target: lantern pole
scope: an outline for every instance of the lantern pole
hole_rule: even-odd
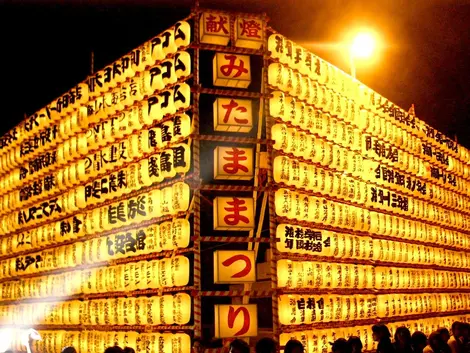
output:
[[[279,340],[280,336],[279,327],[278,301],[277,284],[277,261],[276,238],[276,228],[275,207],[274,190],[272,189],[273,183],[273,154],[271,129],[273,124],[273,119],[269,113],[269,100],[267,98],[269,94],[268,83],[268,77],[269,55],[267,49],[267,40],[266,38],[263,66],[264,64],[263,81],[264,111],[266,124],[267,153],[266,155],[267,163],[267,185],[269,212],[269,231],[271,255],[270,262],[271,287],[272,309],[273,331],[273,338],[276,344],[277,350],[279,352]]]
[[[193,124],[193,135],[197,137],[193,141],[193,169],[194,167],[193,180],[195,181],[194,202],[193,218],[194,252],[194,280],[193,285],[196,292],[194,299],[194,338],[202,338],[201,305],[201,285],[200,281],[201,277],[201,251],[200,247],[201,243],[200,238],[200,188],[201,184],[200,175],[200,152],[199,129],[199,98],[200,94],[199,90],[200,86],[199,77],[199,4],[197,0],[195,6],[192,12],[192,16],[194,21],[194,39],[195,43],[193,64],[194,68],[194,83],[195,89],[194,93],[192,122]]]

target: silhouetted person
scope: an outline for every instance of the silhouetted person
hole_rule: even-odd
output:
[[[450,337],[451,337],[448,329],[446,328],[441,328],[437,330],[437,331],[439,335],[439,348],[441,353],[451,353],[451,349],[447,342],[449,341]]]
[[[67,346],[62,349],[61,353],[77,353],[76,349],[72,346]]]
[[[393,344],[392,344],[390,339],[391,335],[389,329],[383,324],[377,324],[372,327],[373,336],[373,340],[377,342],[378,342],[377,349],[376,353],[395,353],[395,350]]]
[[[332,345],[332,353],[351,353],[352,351],[352,349],[347,340],[343,338],[338,338]]]
[[[261,339],[256,343],[255,350],[256,353],[276,353],[276,344],[274,340],[266,337]]]
[[[428,341],[428,345],[424,348],[423,353],[439,353],[440,349],[441,341],[440,337],[439,332],[435,331],[430,334]]]
[[[395,351],[397,353],[411,353],[413,352],[412,348],[411,335],[409,329],[403,326],[398,328],[397,329],[395,333],[394,338],[395,341],[393,345],[394,345]]]
[[[240,339],[236,339],[230,343],[230,348],[229,353],[250,353],[250,349],[248,344],[244,341]]]
[[[124,347],[123,352],[126,353],[135,353],[135,350],[133,348],[129,347]]]
[[[287,353],[304,353],[304,348],[301,342],[297,340],[290,340],[286,343],[284,352]]]
[[[414,353],[423,353],[423,351],[427,344],[427,337],[424,333],[420,331],[417,331],[412,334],[411,338],[412,344],[412,348]]]
[[[194,339],[192,349],[192,353],[203,353],[204,349],[204,348],[202,344],[201,340],[197,339]]]
[[[350,336],[348,340],[348,343],[351,347],[351,352],[354,353],[362,353],[363,346],[362,342],[359,337],[355,336]]]
[[[463,324],[457,321],[452,324],[452,335],[447,342],[450,348],[452,353],[463,353],[462,332]]]
[[[103,353],[124,353],[123,349],[121,347],[117,346],[114,346],[106,348],[105,352]]]
[[[470,324],[468,323],[463,323],[462,326],[462,335],[461,340],[463,345],[463,349],[464,353],[470,353]]]

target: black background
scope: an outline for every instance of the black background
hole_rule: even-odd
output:
[[[348,62],[333,43],[343,40],[344,34],[350,29],[365,26],[377,29],[386,45],[376,63],[369,65],[358,63],[357,78],[406,110],[414,103],[419,117],[450,136],[456,134],[460,143],[470,147],[470,20],[470,1],[430,0],[402,1],[302,0],[267,0],[258,2],[247,0],[205,0],[200,2],[200,6],[247,12],[266,12],[270,19],[270,25],[287,37],[303,45],[312,45],[311,50],[348,72]],[[2,45],[0,65],[2,91],[0,95],[1,113],[0,133],[3,133],[18,123],[24,115],[33,113],[89,75],[91,51],[95,53],[95,70],[99,69],[169,27],[189,14],[194,1],[180,0],[175,1],[163,0],[141,1],[92,0],[42,1],[0,1],[0,20]]]

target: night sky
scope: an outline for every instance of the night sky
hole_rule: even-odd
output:
[[[347,0],[267,0],[263,1],[233,0],[218,1],[202,0],[199,4],[204,7],[251,12],[266,12],[270,19],[270,25],[282,34],[300,44],[309,45],[313,52],[348,72],[348,62],[334,44],[342,41],[349,30],[359,26],[376,29],[385,45],[375,63],[369,65],[358,63],[357,78],[407,111],[414,102],[417,115],[430,124],[450,136],[456,135],[460,144],[470,147],[470,1],[428,0],[351,1]],[[195,2],[186,0],[162,1],[158,0],[148,1],[137,0],[119,1],[80,1],[76,0],[56,1],[0,1],[1,51],[1,120],[0,133],[4,133],[18,123],[24,115],[35,112],[89,75],[91,51],[95,53],[95,70],[99,69],[187,16]]]

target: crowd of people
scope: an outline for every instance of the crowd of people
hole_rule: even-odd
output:
[[[417,331],[412,334],[408,328],[404,327],[399,327],[394,334],[393,341],[389,330],[385,324],[379,324],[372,326],[373,339],[377,344],[376,353],[470,353],[470,323],[454,322],[451,329],[452,335],[447,328],[442,328],[432,333],[427,337],[423,332]],[[331,343],[331,353],[362,353],[363,345],[361,339],[355,336],[352,336],[347,339],[340,338]],[[256,343],[255,350],[256,353],[276,353],[276,344],[271,338],[263,338]],[[296,340],[289,340],[284,347],[284,353],[307,353],[301,342]],[[250,348],[246,342],[238,339],[232,342],[230,346],[230,353],[250,353]]]
[[[404,327],[399,327],[395,332],[393,339],[387,326],[383,324],[379,324],[372,326],[373,339],[377,344],[376,353],[470,353],[470,323],[454,322],[451,328],[451,333],[447,328],[442,328],[432,333],[427,337],[423,332],[417,331],[412,334],[408,328]],[[331,343],[331,353],[362,353],[363,347],[361,339],[356,336],[352,336],[347,339],[340,338]],[[277,353],[277,346],[275,341],[270,338],[262,338],[255,344],[255,353]],[[247,342],[239,339],[235,339],[230,344],[229,353],[250,353],[250,347]],[[282,347],[285,353],[306,353],[305,348],[301,342],[296,340],[290,340]],[[104,353],[135,353],[135,349],[128,347],[122,348],[118,346],[114,346],[106,349]],[[193,342],[193,353],[204,353],[204,348],[200,339]],[[67,347],[62,350],[62,353],[77,353],[73,347]]]

